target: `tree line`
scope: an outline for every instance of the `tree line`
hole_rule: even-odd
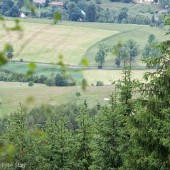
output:
[[[46,76],[45,75],[37,76],[33,75],[29,76],[24,75],[26,74],[18,73],[14,73],[10,71],[2,69],[0,69],[0,81],[11,82],[28,82],[32,87],[34,84],[35,83],[46,84],[48,86],[75,86],[76,84],[76,80],[69,74],[57,73],[56,75]]]
[[[111,53],[115,56],[115,65],[119,68],[120,66],[124,67],[127,62],[128,62],[131,67],[132,65],[132,64],[135,60],[140,54],[139,45],[137,42],[132,39],[130,39],[125,42],[118,42],[112,47],[108,47],[107,45],[103,43],[99,44],[99,49],[97,53],[96,52],[95,60],[98,65],[99,70],[100,69],[103,68],[107,55]],[[160,43],[156,40],[156,36],[153,34],[151,34],[148,36],[147,43],[141,53],[142,57],[141,59],[143,60],[151,58],[156,58],[160,56],[160,49],[158,45]],[[159,65],[156,65],[151,68],[154,68],[158,66]]]
[[[0,13],[5,16],[15,17],[19,17],[20,16],[20,12],[24,11],[27,16],[31,17],[35,17],[48,18],[53,19],[56,12],[60,13],[62,21],[63,20],[75,21],[94,22],[115,23],[135,24],[144,25],[158,26],[162,27],[163,26],[163,22],[162,17],[153,12],[149,12],[152,13],[152,17],[147,16],[142,13],[134,15],[129,13],[128,8],[121,8],[120,10],[108,9],[110,8],[105,9],[98,5],[101,2],[96,1],[96,3],[90,1],[84,0],[80,0],[78,1],[74,0],[70,0],[64,1],[64,3],[62,7],[53,6],[49,6],[50,1],[46,1],[45,3],[40,5],[42,9],[43,8],[47,10],[44,11],[44,10],[39,13],[39,4],[33,3],[33,1],[15,0],[17,1],[11,0],[2,0],[2,3],[0,3]]]

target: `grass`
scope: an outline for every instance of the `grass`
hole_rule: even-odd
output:
[[[95,85],[97,81],[103,81],[105,85],[111,85],[112,82],[116,80],[118,80],[122,78],[122,70],[104,70],[94,69],[90,70],[84,69],[73,69],[67,68],[67,70],[66,70],[68,74],[72,75],[72,77],[77,81],[78,85],[82,80],[84,78],[88,81],[89,85],[93,84]],[[39,76],[41,75],[45,75],[48,77],[52,75],[56,75],[56,74],[61,72],[61,71],[60,67],[53,65],[37,65],[36,70],[34,74]],[[4,69],[8,70],[12,72],[19,73],[23,73],[23,74],[27,72],[28,68],[27,64],[16,64],[10,63],[1,68]],[[132,78],[137,79],[137,78],[141,80],[143,75],[146,71],[151,71],[149,70],[133,70],[132,73]]]
[[[68,69],[67,72],[69,73],[78,81],[82,80],[83,76],[88,82],[89,86],[85,92],[83,92],[80,86],[70,87],[49,87],[45,85],[40,84],[36,84],[32,87],[28,87],[28,83],[6,82],[0,82],[0,116],[14,112],[19,108],[19,104],[21,103],[29,109],[45,104],[58,105],[63,104],[69,102],[75,102],[82,103],[86,98],[91,107],[95,105],[99,102],[104,102],[103,99],[109,97],[115,87],[111,86],[112,82],[118,80],[122,78],[122,70],[78,70]],[[50,76],[53,72],[53,74],[57,74],[61,70],[55,66],[37,65],[36,71],[35,75],[40,75],[45,74],[43,75]],[[15,70],[15,72],[22,73],[26,72],[27,68],[25,64],[9,64],[4,67],[10,71]],[[144,72],[151,70],[134,70],[132,73],[132,78],[137,78],[141,80]],[[91,86],[93,83],[95,86],[97,81],[103,81],[105,85],[110,85],[102,87]],[[77,92],[81,92],[81,97],[77,98],[75,94]]]
[[[36,68],[34,75],[38,75],[39,76],[43,75],[48,76],[59,73],[61,73],[61,68],[59,66],[53,65],[38,65],[37,63]],[[26,64],[10,63],[2,67],[2,69],[8,70],[15,73],[19,73],[26,74],[28,70],[28,64]],[[74,79],[79,80],[81,80],[83,76],[81,70],[79,69],[71,69],[67,68],[67,73],[68,73],[72,75]]]
[[[81,60],[83,55],[90,46],[103,39],[118,32],[111,30],[103,30],[92,28],[80,27],[64,25],[58,25],[35,23],[26,22],[22,22],[21,24],[23,28],[23,36],[21,39],[19,35],[13,34],[6,36],[1,28],[0,35],[3,35],[0,41],[1,46],[6,42],[10,40],[10,43],[13,44],[15,52],[15,59],[19,60],[21,57],[25,61],[38,61],[50,63],[54,63],[58,62],[58,56],[63,54],[64,58],[63,60],[67,64],[79,64]],[[11,25],[13,21],[6,21],[7,25]]]
[[[41,84],[36,84],[32,87],[28,87],[28,83],[8,82],[0,82],[0,116],[14,112],[18,110],[20,103],[25,106],[29,109],[43,105],[49,104],[54,105],[58,105],[70,102],[71,103],[82,103],[86,99],[91,107],[95,106],[99,102],[105,102],[103,98],[108,98],[110,94],[114,91],[114,87],[112,86],[112,82],[118,80],[122,78],[122,70],[83,70],[82,73],[83,75],[88,81],[89,86],[88,86],[86,91],[82,91],[81,86],[67,87],[49,87],[45,85]],[[136,70],[132,72],[132,79],[137,79],[142,80],[143,74],[147,71],[151,70]],[[105,82],[103,83],[110,86],[101,86],[99,87],[95,86],[98,80]],[[76,92],[81,92],[81,97],[76,97]],[[94,84],[94,86],[90,85]]]
[[[84,72],[83,70],[83,74],[84,78],[88,80],[89,85],[93,84],[96,85],[96,82],[99,81],[103,81],[105,85],[110,85],[115,81],[122,79],[123,75],[121,70],[91,70],[93,71],[89,70],[85,70]],[[132,71],[132,79],[136,79],[141,80],[143,79],[143,76],[145,72],[149,72],[152,70],[136,70]]]
[[[0,112],[0,116],[2,116],[6,114],[9,114],[18,110],[20,103],[29,109],[40,106],[40,105],[44,105],[48,104],[55,105],[63,104],[69,102],[73,103],[77,102],[78,103],[82,103],[85,99],[88,101],[90,108],[99,102],[103,102],[104,97],[109,97],[109,94],[113,93],[112,92],[113,88],[112,86],[98,87],[88,87],[86,91],[82,91],[80,87],[79,86],[75,87],[49,87],[44,85],[36,84],[36,85],[32,87],[28,87],[28,83],[16,83],[0,82]],[[81,96],[77,98],[75,94],[76,92],[80,92]]]
[[[121,24],[120,26],[119,24],[119,29],[124,26],[124,28],[128,28],[127,29],[122,31],[119,33],[112,36],[106,38],[100,41],[100,43],[104,43],[109,46],[113,47],[118,41],[124,42],[130,39],[132,39],[136,41],[139,45],[139,49],[142,54],[142,51],[147,42],[147,39],[150,34],[154,34],[156,36],[157,40],[162,41],[166,39],[168,37],[165,35],[165,31],[155,27],[146,26],[140,25],[142,26],[137,25],[139,26],[136,25],[132,27],[130,26],[131,29],[128,29],[129,25],[125,25]],[[94,59],[95,56],[98,50],[98,46],[99,42],[89,48],[86,52],[85,56],[86,56],[88,60],[90,65],[96,65],[96,63]],[[105,66],[106,65],[113,65],[114,63],[115,57],[111,54],[109,54],[106,58]],[[114,28],[115,30],[117,29],[115,28]],[[92,57],[93,55],[94,57]],[[141,63],[140,64],[141,66]]]
[[[18,59],[22,58],[26,61],[33,61],[50,63],[54,63],[58,62],[58,55],[63,54],[64,58],[64,63],[72,65],[76,65],[80,64],[82,57],[86,57],[89,61],[89,65],[96,65],[95,56],[98,50],[98,43],[104,43],[112,47],[116,42],[121,41],[123,42],[129,39],[133,39],[138,42],[141,52],[144,47],[147,41],[148,35],[155,34],[158,40],[161,41],[166,39],[165,31],[158,28],[148,26],[127,24],[100,23],[71,22],[61,22],[57,25],[51,24],[51,20],[44,19],[44,20],[35,19],[31,19],[22,19],[21,25],[23,26],[24,30],[24,37],[20,40],[17,39],[17,35],[11,36],[10,40],[13,45],[14,43],[15,55],[14,59]],[[106,59],[105,65],[113,65],[115,57],[111,54],[109,54]],[[5,40],[8,38],[4,36],[0,40],[0,45],[4,44]],[[23,43],[28,41],[23,50]],[[8,24],[11,25],[12,21],[7,21]],[[0,30],[0,35],[4,33]],[[18,55],[15,53],[20,53]]]
[[[19,55],[15,56],[14,59],[18,59],[22,58],[26,61],[52,62],[56,63],[58,60],[57,56],[62,53],[64,56],[64,62],[68,64],[77,65],[79,64],[83,56],[87,57],[90,65],[96,65],[94,58],[98,48],[98,43],[102,42],[112,46],[119,40],[124,41],[132,38],[140,44],[140,51],[144,47],[148,34],[155,34],[160,41],[166,39],[164,35],[164,31],[160,29],[147,26],[115,24],[71,22],[62,22],[57,25],[49,24],[51,20],[43,20],[42,23],[37,23],[41,20],[35,20],[33,24],[28,19],[21,23],[24,29],[24,36],[20,41],[19,35],[15,34],[10,34],[10,42],[14,44],[15,54],[20,51]],[[76,80],[80,81],[83,77],[88,80],[89,86],[86,92],[82,92],[80,86],[72,87],[50,87],[38,84],[29,88],[27,83],[16,83],[0,82],[0,115],[8,114],[17,110],[20,102],[29,107],[30,108],[44,104],[59,104],[69,102],[82,102],[86,98],[89,103],[92,106],[103,100],[104,97],[108,97],[111,93],[113,88],[112,86],[107,86],[101,87],[91,86],[91,83],[95,85],[97,81],[103,81],[105,85],[111,85],[111,82],[122,78],[121,70],[91,70],[69,69],[66,71],[71,74]],[[56,74],[60,72],[60,68],[54,65],[44,65],[38,64],[36,70],[35,75],[44,75],[48,76],[51,74]],[[25,64],[15,64],[11,63],[5,66],[5,69],[20,73],[25,73],[28,69]],[[137,70],[133,72],[132,77],[140,79],[146,70]],[[7,40],[7,38],[1,28],[0,30],[0,35],[2,35],[0,41],[0,49]],[[111,55],[107,56],[105,65],[114,65],[114,56]],[[77,98],[75,94],[79,90],[82,94],[80,98]],[[24,47],[21,45],[26,41],[30,42]],[[11,26],[12,21],[6,22]]]

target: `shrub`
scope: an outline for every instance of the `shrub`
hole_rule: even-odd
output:
[[[80,98],[81,94],[80,92],[76,92],[75,94],[78,98],[79,96]]]
[[[45,83],[47,86],[55,86],[55,83],[54,78],[48,78]]]
[[[83,89],[87,89],[86,88],[88,85],[88,83],[86,79],[83,79],[81,83]]]
[[[31,80],[28,84],[29,87],[34,86],[34,84]]]
[[[55,78],[55,85],[58,86],[67,86],[68,84],[68,83],[64,76],[60,74],[57,74]]]
[[[97,81],[96,86],[104,86],[104,83],[101,81]]]

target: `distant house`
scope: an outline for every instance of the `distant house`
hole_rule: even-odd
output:
[[[134,0],[134,3],[142,3],[140,4],[144,3],[148,4],[153,3],[156,1],[154,0]]]
[[[46,2],[46,0],[33,0],[33,2],[37,3],[42,4]]]
[[[21,12],[20,15],[21,18],[26,18],[26,17],[25,13]]]
[[[60,7],[63,7],[64,3],[62,1],[56,0],[55,1],[51,1],[49,4],[49,5],[54,6],[58,7],[56,6]]]
[[[162,10],[157,13],[161,14],[168,14],[168,10]]]

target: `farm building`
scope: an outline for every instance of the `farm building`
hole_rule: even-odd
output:
[[[142,3],[140,4],[145,3],[150,4],[151,3],[155,3],[157,1],[153,0],[134,0],[135,3]]]
[[[55,1],[51,1],[49,4],[52,6],[57,6],[61,7],[65,4],[61,1],[57,0]]]
[[[37,3],[42,4],[46,2],[46,0],[33,0],[33,2]]]

